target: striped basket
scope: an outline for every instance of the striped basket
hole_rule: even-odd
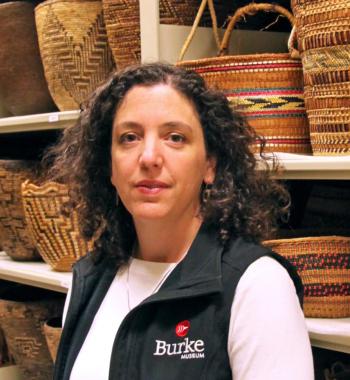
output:
[[[350,317],[350,237],[334,236],[324,236],[320,237],[311,237],[273,240],[265,241],[264,244],[276,252],[287,258],[296,268],[300,276],[304,286],[304,313],[306,317],[335,318]]]
[[[114,68],[113,58],[107,40],[107,36],[103,18],[101,1],[97,0],[47,0],[35,7],[35,15],[40,51],[50,92],[58,108],[62,111],[78,109],[81,102],[83,102],[98,85],[105,80]]]
[[[140,31],[139,0],[102,0],[104,15],[109,43],[118,69],[140,62],[141,54]],[[188,25],[192,25],[197,12],[199,0],[160,0],[159,4],[160,24]]]
[[[246,115],[250,124],[260,136],[264,136],[266,140],[266,151],[274,151],[296,153],[311,153],[308,123],[305,110],[303,95],[303,86],[302,67],[300,59],[294,58],[289,53],[222,56],[226,53],[230,36],[236,22],[242,17],[256,13],[261,10],[269,12],[277,12],[286,16],[293,25],[294,18],[285,8],[272,4],[252,4],[238,9],[231,19],[221,43],[220,57],[188,61],[181,61],[191,40],[186,41],[177,65],[185,68],[194,70],[203,76],[209,86],[222,90],[226,95],[234,108]],[[253,151],[259,151],[259,140]]]
[[[301,54],[304,72],[305,92],[305,102],[310,125],[310,131],[312,148],[315,155],[350,155],[350,12],[350,0],[320,0],[316,1],[308,0],[292,0],[292,7],[296,18],[299,46]]]
[[[24,211],[29,230],[32,236],[38,250],[43,259],[55,270],[60,271],[71,271],[72,264],[79,258],[86,254],[91,247],[91,244],[84,241],[79,234],[78,219],[77,215],[74,211],[69,218],[62,214],[62,206],[68,199],[68,192],[66,186],[52,182],[47,182],[40,186],[35,185],[26,180],[22,185],[22,194]]]

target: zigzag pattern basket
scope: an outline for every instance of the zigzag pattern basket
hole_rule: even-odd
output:
[[[301,61],[287,53],[278,53],[274,54],[261,54],[225,56],[188,61],[178,62],[177,65],[198,72],[205,80],[209,86],[220,90],[225,93],[233,108],[239,111],[245,115],[249,123],[259,135],[264,137],[266,141],[266,151],[271,152],[310,153],[311,149],[308,123],[305,109],[303,91],[303,78]],[[271,4],[257,4],[253,3],[245,7],[239,8],[230,21],[221,44],[220,54],[226,53],[230,35],[235,23],[242,17],[256,13],[261,10],[286,14],[292,23],[294,17],[284,8]],[[257,141],[257,146],[252,147],[254,151],[259,151],[258,146],[261,142]]]
[[[55,270],[60,271],[71,271],[72,264],[78,259],[87,253],[91,248],[91,244],[84,241],[79,233],[78,219],[77,215],[74,211],[69,218],[62,214],[62,206],[68,199],[68,191],[66,186],[52,182],[47,182],[40,186],[37,186],[27,181],[22,184],[22,194],[24,211],[27,223],[32,236],[38,250],[43,259]]]
[[[334,236],[324,236],[320,237],[311,237],[288,239],[284,239],[264,241],[264,245],[268,246],[274,251],[287,258],[296,268],[300,276],[304,286],[304,313],[306,317],[335,318],[350,317],[350,237]]]
[[[89,95],[99,84],[105,80],[114,68],[112,54],[108,45],[107,36],[103,18],[101,1],[97,0],[48,0],[35,7],[35,15],[40,51],[50,92],[58,108],[62,111],[78,109],[81,102],[87,99]]]
[[[107,31],[109,41],[117,67],[120,69],[132,64],[139,63],[141,54],[140,31],[139,0],[102,0],[104,15]],[[198,0],[160,0],[159,4],[160,24],[192,25],[198,9]]]
[[[292,0],[292,6],[296,19],[299,47],[301,54],[304,72],[305,92],[305,100],[307,112],[310,123],[310,132],[312,148],[315,155],[329,155],[350,154],[350,18],[350,0],[321,0],[317,1],[307,0]]]
[[[20,261],[28,261],[41,259],[32,241],[28,232],[28,228],[23,211],[21,191],[21,185],[25,180],[33,178],[36,166],[34,162],[19,160],[0,160],[0,235],[2,248],[12,259]]]

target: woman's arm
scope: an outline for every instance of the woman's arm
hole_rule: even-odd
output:
[[[285,269],[276,261],[269,257],[263,257],[250,265],[239,281],[231,310],[231,317],[228,344],[228,351],[234,380],[310,380],[314,379],[312,352],[303,313],[300,306],[293,282]]]

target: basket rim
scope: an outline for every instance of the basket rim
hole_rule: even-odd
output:
[[[61,184],[57,182],[51,181],[47,181],[42,184],[38,185],[32,182],[28,179],[21,184],[21,191],[23,196],[25,196],[32,191],[37,192],[43,192],[56,191],[63,192],[67,193],[67,189],[66,185]]]
[[[269,244],[291,243],[307,242],[328,241],[348,241],[350,244],[350,237],[348,236],[332,235],[328,235],[330,236],[308,237],[290,238],[282,239],[278,239],[264,240],[263,243],[264,245],[268,243]]]
[[[41,8],[57,3],[65,3],[63,2],[72,3],[83,3],[90,2],[101,3],[101,1],[99,0],[47,0],[39,4],[35,7],[35,11]]]

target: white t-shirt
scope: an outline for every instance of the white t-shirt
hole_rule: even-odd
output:
[[[233,380],[314,380],[311,348],[305,322],[296,294],[294,285],[286,270],[275,259],[263,257],[251,264],[242,276],[238,284],[232,306],[228,342],[228,350]],[[95,317],[88,334],[72,369],[70,380],[107,380],[113,343],[121,322],[130,310],[159,289],[176,264],[150,262],[132,258],[129,265],[118,271]],[[63,319],[64,321],[70,296],[70,290],[67,296]]]

